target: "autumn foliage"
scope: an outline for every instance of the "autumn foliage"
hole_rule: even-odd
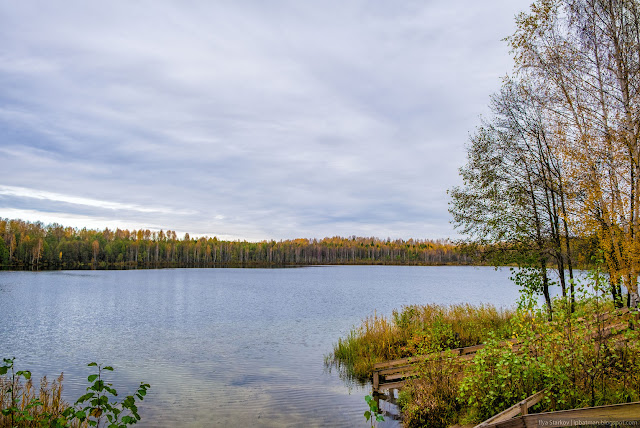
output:
[[[416,265],[470,264],[472,258],[448,240],[398,240],[355,237],[344,238],[304,239],[253,242],[243,241],[226,241],[208,237],[191,238],[187,233],[180,239],[174,231],[126,230],[90,230],[14,220],[0,219],[0,265],[11,268],[46,269],[170,267],[270,266],[337,264],[383,264]]]
[[[493,117],[485,121],[472,137],[468,149],[468,163],[460,170],[465,185],[451,189],[451,210],[456,226],[474,242],[503,244],[524,249],[518,264],[539,270],[542,277],[542,289],[551,313],[546,270],[552,265],[557,266],[563,293],[575,302],[572,271],[575,259],[571,243],[577,239],[590,240],[598,247],[596,257],[605,263],[610,279],[610,294],[618,307],[624,304],[623,285],[627,292],[627,304],[637,304],[637,279],[640,272],[640,55],[640,6],[637,1],[569,0],[539,0],[532,4],[530,10],[517,16],[515,33],[507,39],[514,57],[515,68],[491,102]],[[570,279],[563,278],[566,270]]]

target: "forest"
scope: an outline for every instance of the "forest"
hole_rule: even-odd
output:
[[[399,240],[357,237],[335,237],[320,239],[273,240],[257,242],[239,241],[226,241],[208,237],[191,238],[188,233],[179,239],[175,231],[127,230],[94,230],[65,227],[57,224],[45,225],[41,223],[0,218],[0,265],[5,268],[16,269],[76,269],[89,268],[108,269],[183,267],[254,267],[332,264],[373,264],[420,265],[471,264],[472,256],[448,240]]]

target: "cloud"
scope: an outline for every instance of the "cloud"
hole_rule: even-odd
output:
[[[322,4],[295,2],[132,2],[44,4],[40,2],[0,2],[0,154],[4,159],[3,185],[0,189],[0,216],[8,217],[18,207],[47,215],[65,210],[72,225],[101,218],[124,225],[144,223],[188,232],[249,239],[367,235],[420,238],[454,236],[446,209],[446,189],[458,183],[457,169],[464,161],[464,143],[510,65],[507,46],[499,40],[513,32],[513,15],[527,6],[528,1],[468,2],[353,2],[328,1]]]
[[[196,213],[195,211],[185,210],[175,210],[159,207],[140,206],[133,204],[126,204],[99,200],[56,193],[19,187],[0,185],[0,196],[6,196],[22,198],[43,200],[53,202],[62,202],[73,205],[79,205],[98,208],[106,210],[124,210],[143,213],[183,214],[187,215]]]

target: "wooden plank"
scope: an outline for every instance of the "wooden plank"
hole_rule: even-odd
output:
[[[394,389],[392,388],[386,391],[386,393],[382,393],[378,392],[374,393],[374,398],[378,398],[391,404],[398,405],[397,400],[394,394]]]
[[[474,353],[481,349],[485,347],[485,344],[480,344],[478,345],[472,346],[464,348],[460,348],[461,350],[460,355],[464,355]]]
[[[527,409],[537,404],[544,399],[545,395],[546,397],[547,390],[543,390],[531,396],[525,400],[527,404]]]
[[[609,422],[620,421],[629,421],[640,420],[640,401],[635,403],[611,405],[553,412],[529,415],[524,417],[526,426],[538,426],[553,427],[566,426],[568,422],[579,421],[596,421],[600,422],[605,421]]]
[[[520,413],[523,417],[524,416],[528,414],[528,407],[530,407],[526,404],[528,403],[522,402],[519,404],[520,408]]]
[[[624,322],[622,323],[614,324],[607,327],[600,331],[593,332],[586,337],[587,339],[600,338],[605,338],[609,337],[614,329],[619,333],[620,333],[628,328],[628,322]]]
[[[411,365],[405,365],[407,366],[402,366],[375,371],[380,375],[385,376],[398,373],[415,370],[415,366]]]
[[[589,323],[606,321],[608,319],[624,315],[629,312],[629,308],[625,307],[626,308],[617,309],[592,316],[588,318],[582,317],[577,318],[576,321],[580,323],[584,323],[586,321]]]
[[[497,424],[491,425],[490,424],[491,427],[510,428],[528,428],[527,424],[526,426],[526,421],[521,417],[517,417],[519,418],[516,418],[501,422]],[[539,427],[535,426],[537,427],[535,428],[541,428]]]
[[[406,365],[425,360],[427,358],[434,355],[436,353],[423,356],[408,357],[400,359],[377,363],[373,364],[373,370],[389,368],[399,365]],[[441,356],[446,356],[451,353],[461,355],[472,354],[485,347],[485,344],[479,344],[466,347],[458,348],[443,351],[439,352]],[[515,342],[519,339],[509,339],[500,343],[505,344],[508,342]]]
[[[397,365],[406,365],[415,362],[419,360],[419,357],[409,357],[401,359],[387,361],[385,362],[377,363],[373,364],[373,369],[375,370],[387,368],[396,366]]]
[[[479,424],[474,428],[494,426],[497,423],[508,420],[522,413],[525,414],[529,408],[541,401],[544,397],[547,391],[543,390],[536,393],[530,396],[518,403],[510,407]]]
[[[551,427],[563,427],[581,425],[599,425],[605,422],[634,421],[640,420],[640,402],[585,408],[528,415],[509,420],[488,424],[480,424],[484,428],[512,428],[521,427],[528,428]]]
[[[471,354],[467,354],[463,355],[458,358],[458,361],[471,361],[475,357],[475,353]]]
[[[617,310],[607,312],[603,314],[597,314],[595,318],[594,322],[600,323],[604,323],[615,320],[615,319],[624,315],[629,312],[628,308],[623,308],[621,309],[615,309]]]
[[[393,389],[399,389],[403,387],[405,385],[406,381],[400,381],[396,382],[384,383],[379,386],[379,391],[383,391]]]
[[[416,371],[411,371],[413,372],[405,372],[394,374],[387,376],[385,376],[385,381],[400,379],[406,378],[409,377],[416,376],[420,373]]]
[[[476,427],[476,428],[481,427],[487,427],[492,426],[500,422],[511,419],[519,414],[520,414],[520,403],[519,403],[495,415],[491,418]]]

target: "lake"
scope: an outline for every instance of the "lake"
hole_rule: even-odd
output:
[[[64,396],[70,401],[83,394],[89,369],[85,364],[94,361],[112,366],[117,370],[108,376],[121,395],[131,394],[141,380],[152,385],[148,395],[140,405],[142,420],[137,427],[266,426],[367,426],[362,414],[368,409],[363,397],[370,392],[370,386],[353,385],[339,378],[337,371],[325,369],[324,356],[331,353],[333,343],[371,314],[390,315],[393,309],[412,304],[492,303],[497,306],[512,306],[518,297],[517,287],[508,280],[510,270],[485,267],[324,266],[286,269],[187,269],[98,271],[0,272],[0,357],[17,357],[16,368],[31,370],[35,380],[46,373],[51,380],[64,371]],[[392,420],[380,426],[395,426]]]

